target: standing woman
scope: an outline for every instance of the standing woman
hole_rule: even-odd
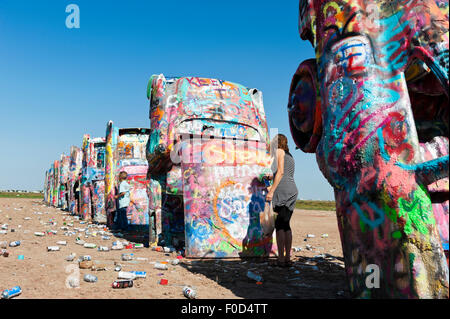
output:
[[[274,181],[266,197],[266,201],[272,201],[273,210],[278,213],[275,223],[276,235],[278,250],[278,266],[289,266],[293,264],[290,260],[290,255],[292,243],[292,234],[290,226],[290,219],[292,215],[298,195],[298,191],[294,180],[295,162],[289,151],[287,137],[282,134],[277,134],[271,142],[271,150],[274,157],[272,165],[272,170],[274,173]]]

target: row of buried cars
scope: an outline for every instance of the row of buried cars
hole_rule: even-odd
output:
[[[212,257],[265,256],[275,254],[275,238],[264,233],[259,219],[265,205],[266,183],[265,178],[271,175],[269,151],[270,140],[261,91],[247,88],[239,84],[215,79],[192,77],[166,77],[162,74],[152,76],[148,84],[147,95],[150,102],[150,128],[118,128],[111,120],[107,124],[105,137],[83,136],[82,147],[72,146],[69,155],[63,155],[52,164],[45,177],[44,197],[47,204],[67,210],[85,220],[113,226],[117,204],[114,198],[118,188],[118,176],[121,171],[128,172],[128,182],[131,186],[130,205],[127,210],[129,228],[128,235],[149,243],[184,249],[187,257]]]

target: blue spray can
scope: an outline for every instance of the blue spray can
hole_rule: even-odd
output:
[[[10,299],[17,296],[21,294],[22,290],[19,285],[14,287],[10,289],[7,289],[2,292],[2,299]]]

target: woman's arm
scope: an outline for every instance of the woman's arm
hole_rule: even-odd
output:
[[[277,159],[277,169],[274,181],[272,186],[271,186],[266,198],[267,201],[271,201],[274,193],[282,178],[284,174],[284,158],[285,154],[284,150],[280,149],[278,149],[276,153]]]

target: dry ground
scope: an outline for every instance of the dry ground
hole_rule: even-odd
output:
[[[199,299],[218,298],[346,298],[348,293],[342,259],[342,252],[336,220],[335,212],[327,211],[295,210],[291,222],[293,233],[293,247],[301,247],[302,251],[291,253],[295,265],[290,268],[273,267],[266,261],[251,259],[204,260],[184,259],[176,266],[170,265],[168,270],[162,271],[154,268],[152,263],[176,259],[176,253],[167,254],[147,248],[117,250],[104,252],[74,244],[76,236],[65,236],[62,227],[64,222],[68,223],[73,222],[73,227],[87,228],[87,224],[81,224],[66,212],[59,209],[44,206],[39,199],[0,198],[0,225],[8,224],[8,234],[0,234],[0,242],[20,240],[21,246],[6,248],[10,253],[8,257],[0,256],[0,291],[18,285],[24,290],[18,298],[56,298],[61,299],[76,298],[80,299],[101,298],[184,298],[181,287],[188,285],[195,288]],[[134,287],[126,289],[112,289],[111,285],[118,273],[114,271],[114,261],[122,264],[124,271],[147,271],[147,278],[134,280]],[[104,264],[107,271],[95,271],[78,268],[77,258],[83,255],[91,255],[95,265]],[[87,238],[80,234],[82,240],[111,248],[112,241],[125,239],[113,237],[109,240],[102,240],[101,235]],[[67,277],[75,275],[78,270],[80,274],[80,288],[66,288]],[[248,270],[260,273],[263,278],[263,285],[258,285],[246,276]],[[135,257],[143,257],[149,260],[120,261],[122,253],[133,253]],[[47,252],[47,246],[55,246],[57,241],[67,240],[67,246],[59,245],[61,251]],[[83,275],[91,272],[98,277],[98,282],[90,283],[83,281]],[[43,237],[34,236],[34,232],[44,232],[48,230],[58,230],[56,235],[47,234]],[[64,259],[72,252],[76,253],[75,262],[69,262]],[[161,278],[167,279],[169,284],[165,286],[158,284]],[[56,221],[57,225],[47,225],[51,218]],[[305,241],[307,234],[314,234],[315,238],[309,238]],[[24,255],[23,261],[18,259],[18,255]],[[328,234],[328,238],[321,238],[324,233]],[[306,245],[312,246],[312,250],[306,249]]]

